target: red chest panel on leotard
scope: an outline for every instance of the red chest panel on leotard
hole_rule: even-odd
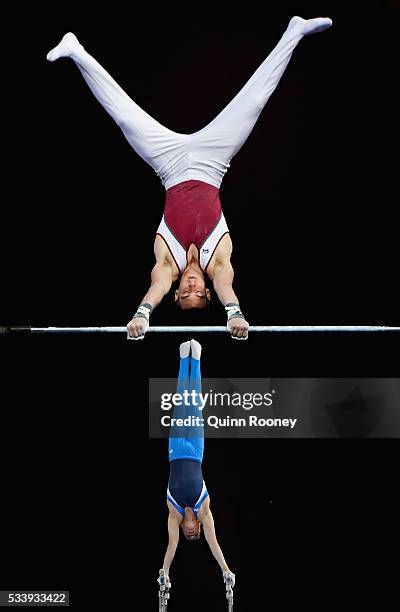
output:
[[[219,189],[213,186],[197,180],[188,180],[172,187],[166,191],[166,200],[164,214],[165,221],[170,230],[187,252],[192,242],[199,248],[217,225],[222,213],[219,195]]]

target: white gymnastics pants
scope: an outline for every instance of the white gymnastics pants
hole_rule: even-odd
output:
[[[118,125],[132,147],[154,170],[160,178],[166,190],[183,181],[193,179],[203,181],[219,188],[232,159],[242,146],[251,132],[260,114],[280,80],[295,48],[303,36],[303,30],[296,20],[292,20],[280,41],[233,100],[205,127],[193,134],[180,134],[166,128],[139,107],[122,89],[98,62],[79,44],[74,45],[70,56],[77,65],[93,94]]]

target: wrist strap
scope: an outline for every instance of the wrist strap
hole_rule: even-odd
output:
[[[241,311],[240,308],[239,304],[231,303],[225,305],[225,310],[227,311],[228,321],[232,318],[236,317],[240,318],[244,318],[244,316]]]
[[[151,313],[153,309],[153,305],[146,303],[140,305],[138,309],[134,315],[133,318],[139,317],[143,317],[144,318],[148,321]]]

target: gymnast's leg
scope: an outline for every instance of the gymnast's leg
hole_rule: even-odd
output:
[[[170,430],[169,445],[169,461],[181,458],[187,458],[188,451],[186,437],[186,427],[175,425],[171,426]],[[190,353],[190,340],[181,344],[179,349],[180,357],[180,361],[177,386],[176,392],[182,395],[184,391],[189,389]],[[187,407],[182,403],[174,407],[173,415],[173,419],[183,419],[187,417]]]
[[[189,388],[189,381],[190,359],[189,357],[190,353],[190,341],[186,341],[180,345],[180,364],[178,376],[177,393],[182,393]]]
[[[190,372],[189,387],[191,391],[195,391],[197,399],[194,400],[191,411],[193,415],[204,419],[204,414],[199,409],[200,402],[199,399],[199,395],[202,391],[200,363],[201,353],[201,344],[192,338],[191,343]],[[197,459],[202,463],[204,452],[204,425],[197,425],[192,427],[191,436],[191,441]]]
[[[190,423],[183,425],[174,424],[170,429],[169,448],[169,461],[180,458],[191,459],[202,462],[204,447],[204,426]],[[200,393],[201,389],[200,357],[201,353],[201,347],[199,343],[193,340],[180,344],[180,364],[177,387],[177,393],[182,394],[186,391]],[[186,419],[189,417],[198,417],[202,418],[202,413],[199,409],[199,400],[190,395],[187,403],[182,402],[181,404],[174,407],[173,419]],[[193,356],[189,356],[191,350]]]
[[[203,161],[208,164],[212,163],[221,180],[227,169],[230,161],[239,150],[250,134],[260,114],[279,82],[289,62],[295,48],[304,36],[327,29],[333,24],[329,18],[320,18],[305,20],[299,17],[293,17],[281,39],[273,50],[234,99],[227,105],[219,115],[200,131],[192,135],[192,146],[199,162]]]
[[[164,127],[139,107],[123,90],[107,72],[82,46],[74,34],[68,32],[58,45],[47,54],[48,61],[54,61],[62,57],[69,57],[75,62],[87,84],[98,101],[120,127],[131,146],[157,173],[170,161],[172,151],[176,151],[183,142],[182,136]]]

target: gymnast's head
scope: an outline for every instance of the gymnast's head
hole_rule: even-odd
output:
[[[188,507],[185,508],[185,514],[181,526],[183,532],[185,537],[189,541],[197,541],[200,539],[201,529],[201,524],[197,519],[192,509]]]
[[[183,273],[180,279],[179,287],[175,292],[175,302],[177,306],[183,310],[194,309],[202,309],[208,306],[210,299],[210,291],[206,287],[204,275],[199,266],[188,266]]]

